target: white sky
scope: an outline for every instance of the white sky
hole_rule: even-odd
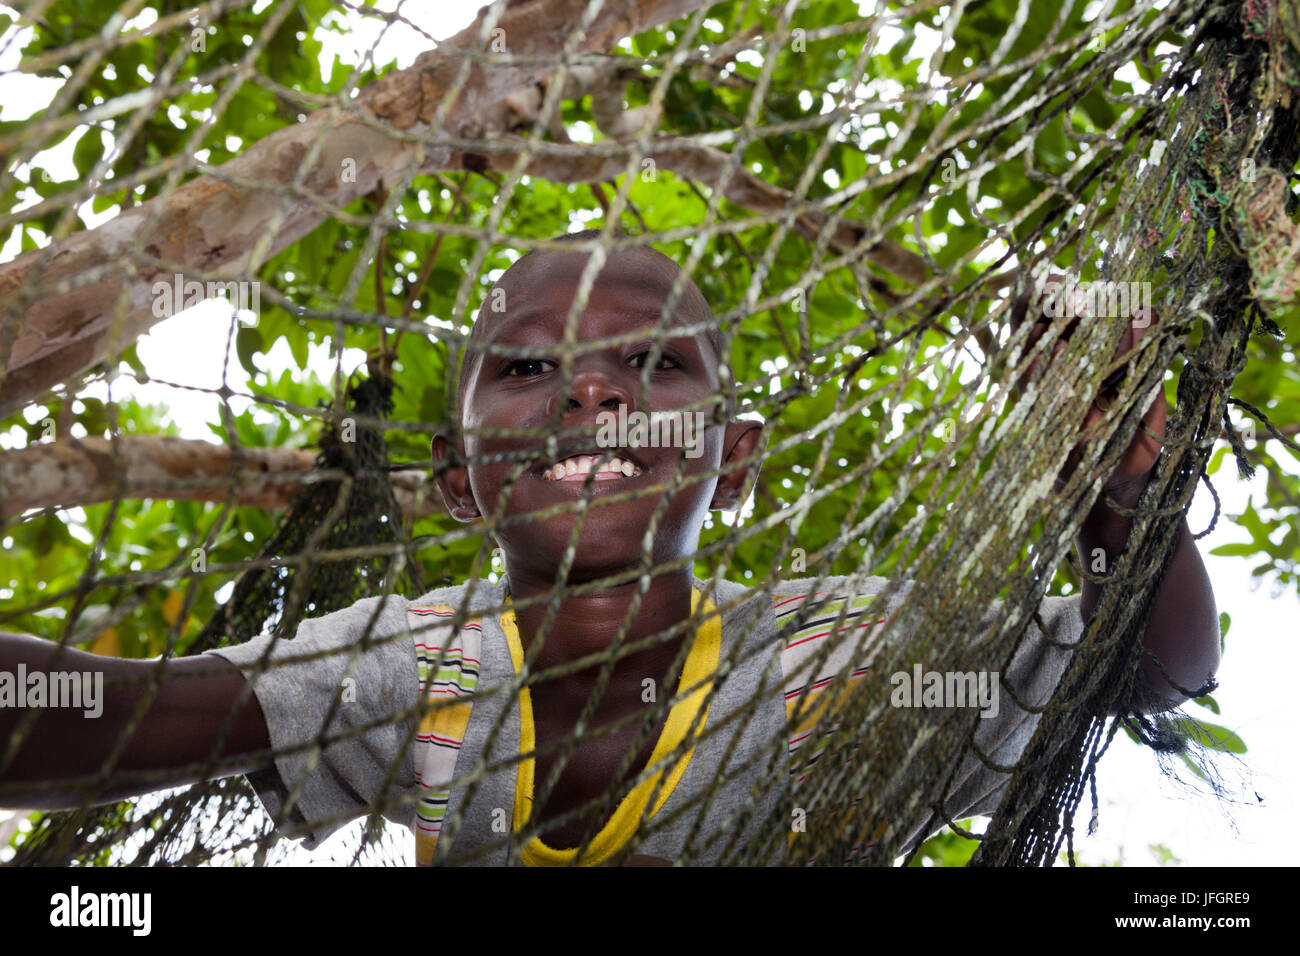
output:
[[[1084,800],[1076,846],[1083,861],[1093,863],[1120,859],[1129,864],[1151,864],[1148,844],[1164,844],[1186,865],[1273,865],[1290,861],[1278,852],[1279,840],[1300,806],[1300,773],[1296,768],[1294,675],[1300,672],[1300,600],[1294,591],[1276,596],[1250,576],[1250,559],[1214,557],[1207,552],[1218,545],[1246,539],[1245,533],[1223,518],[1214,532],[1200,543],[1220,609],[1233,617],[1227,652],[1219,677],[1222,716],[1212,719],[1236,731],[1251,749],[1244,763],[1263,802],[1234,808],[1235,829],[1214,799],[1189,795],[1158,775],[1153,757],[1121,736],[1100,766],[1101,828],[1095,837],[1083,836],[1090,805]],[[221,361],[229,332],[229,309],[211,302],[163,321],[139,341],[139,354],[150,374],[214,388],[221,383]],[[121,380],[114,394],[168,406],[184,437],[212,439],[205,422],[216,420],[216,401],[210,396]],[[48,103],[61,83],[13,73],[21,40],[0,53],[0,117],[8,121],[25,118]],[[435,37],[446,37],[472,21],[480,3],[464,0],[443,0],[434,4],[407,2],[401,11]],[[1241,512],[1250,496],[1263,500],[1265,478],[1262,471],[1249,483],[1238,480],[1230,459],[1214,480],[1227,516]],[[405,67],[429,43],[417,33],[398,24],[378,47],[380,61],[394,57]],[[356,50],[368,47],[381,26],[367,19],[345,37],[324,33],[328,51],[356,63]],[[37,162],[60,176],[72,175],[71,141],[38,157]],[[1207,526],[1213,505],[1203,487],[1199,487],[1189,520],[1195,532]],[[274,376],[295,365],[282,342],[266,358]],[[324,379],[333,372],[324,346],[315,347],[308,366]],[[231,354],[228,384],[237,391],[247,388],[244,372]],[[1300,471],[1300,462],[1272,441],[1269,449],[1293,474]],[[351,371],[364,357],[357,353],[344,355],[344,371]],[[12,242],[0,252],[0,261],[11,259],[17,250]],[[14,447],[18,437],[0,435],[0,447]],[[95,225],[112,215],[108,213],[92,218]]]

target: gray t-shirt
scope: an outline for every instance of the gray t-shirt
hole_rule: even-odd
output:
[[[239,646],[210,650],[237,666],[254,685],[276,755],[273,767],[247,777],[278,829],[312,849],[345,824],[373,812],[415,831],[418,784],[412,748],[419,724],[422,689],[417,668],[419,625],[409,608],[440,606],[461,609],[456,620],[481,629],[480,658],[463,666],[477,669],[473,704],[454,763],[456,780],[445,801],[447,828],[438,839],[438,852],[451,860],[489,866],[512,863],[502,823],[513,815],[521,726],[518,694],[508,692],[516,674],[498,612],[507,600],[503,585],[482,581],[431,592],[412,602],[395,596],[365,599],[348,608],[302,623],[293,641],[273,641],[267,634]],[[635,845],[635,853],[674,861],[686,853],[695,864],[724,865],[766,828],[799,812],[798,776],[812,761],[791,710],[851,663],[859,670],[869,665],[859,638],[903,604],[913,583],[904,581],[886,601],[869,600],[890,587],[887,578],[782,581],[770,594],[731,582],[695,582],[721,612],[721,663],[704,733],[682,775]],[[1076,644],[1084,631],[1077,598],[1044,598],[1038,609],[1049,638],[1032,621],[1010,665],[999,674],[1002,691],[978,722],[975,741],[996,765],[1013,765],[1031,738],[1038,716],[1021,709],[1006,689],[1033,708],[1048,701],[1071,656],[1057,644]],[[971,753],[952,778],[945,809],[953,820],[994,812],[1008,778]],[[908,845],[929,834],[927,810],[908,827]],[[789,740],[787,767],[773,767],[774,741],[784,735]],[[900,669],[899,685],[912,683],[920,701],[922,669]],[[1002,606],[996,602],[979,622],[983,634],[999,621]]]

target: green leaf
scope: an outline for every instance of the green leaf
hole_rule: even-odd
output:
[[[1247,752],[1246,744],[1235,733],[1221,726],[1188,718],[1181,718],[1175,721],[1175,726],[1178,731],[1195,740],[1206,749],[1227,753],[1242,754]]]
[[[102,134],[98,128],[89,127],[80,138],[73,150],[73,162],[79,174],[83,177],[89,175],[95,165],[103,156],[104,146]]]
[[[256,327],[245,326],[240,328],[236,334],[236,350],[238,358],[242,366],[251,376],[256,377],[260,371],[253,361],[253,356],[263,351],[263,342],[260,330]]]
[[[1257,545],[1253,543],[1229,543],[1210,550],[1211,554],[1223,556],[1235,556],[1248,557],[1258,555],[1259,549]]]
[[[1185,754],[1180,754],[1181,758],[1187,767],[1198,777],[1207,783],[1210,782],[1209,778],[1199,766],[1189,757]]]

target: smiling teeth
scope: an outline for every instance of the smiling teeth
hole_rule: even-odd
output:
[[[555,481],[574,475],[585,477],[595,469],[597,475],[606,474],[616,475],[620,474],[626,477],[634,477],[641,474],[641,469],[632,462],[615,457],[596,468],[599,457],[587,455],[577,455],[566,459],[552,466],[543,473],[545,479]]]

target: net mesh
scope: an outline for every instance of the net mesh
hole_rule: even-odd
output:
[[[710,814],[725,775],[676,810],[696,820],[679,863],[715,852],[721,862],[894,863],[917,824],[940,827],[953,770],[976,746],[977,713],[891,707],[890,676],[920,661],[939,673],[1006,668],[1046,594],[1079,593],[1085,580],[1106,581],[1080,646],[1017,765],[973,862],[1043,865],[1072,850],[1073,818],[1100,756],[1123,725],[1165,750],[1187,746],[1171,718],[1105,716],[1137,693],[1143,632],[1190,500],[1223,433],[1245,469],[1249,455],[1227,411],[1251,341],[1269,344],[1297,294],[1294,171],[1299,153],[1300,15],[1287,2],[901,3],[530,0],[486,6],[468,29],[438,43],[402,11],[334,3],[167,5],[143,27],[133,2],[90,24],[53,2],[21,5],[5,49],[23,41],[20,70],[61,79],[50,106],[3,128],[8,228],[23,250],[0,268],[0,405],[29,443],[2,456],[10,595],[3,626],[124,656],[193,654],[270,631],[291,642],[299,622],[362,599],[501,576],[496,536],[520,520],[493,513],[465,527],[442,515],[427,449],[434,433],[459,434],[457,363],[493,347],[468,338],[469,315],[487,308],[502,268],[576,222],[601,230],[562,248],[591,252],[556,354],[566,383],[576,359],[609,343],[577,340],[577,322],[605,258],[652,242],[682,267],[650,357],[656,361],[688,276],[712,305],[723,344],[722,391],[698,408],[766,422],[750,504],[733,520],[710,519],[688,564],[702,581],[734,580],[770,596],[785,577],[890,578],[880,609],[906,581],[921,583],[870,638],[877,653],[865,674],[842,668],[810,733],[827,744],[816,761],[789,755],[789,723],[731,774],[752,782],[753,801]],[[243,777],[215,778],[216,751],[191,786],[104,807],[40,814],[13,841],[17,863],[278,862],[294,826],[267,818]],[[237,380],[228,360],[212,389],[144,365],[133,342],[157,321],[174,275],[178,306],[191,282],[261,299],[231,319],[230,345],[248,370],[283,339],[298,371]],[[1072,541],[1171,367],[1177,371],[1162,455],[1136,507],[1128,547],[1102,577],[1074,559]],[[1078,282],[1150,283],[1158,317],[1120,376],[1112,359],[1127,323],[1058,321],[1031,337],[1043,300],[1034,283],[1062,271]],[[223,445],[196,449],[124,389],[127,379],[213,400]],[[325,853],[334,862],[399,862],[410,837],[381,818],[410,812],[412,796],[372,801],[368,819]],[[454,814],[444,821],[437,862],[472,862],[503,846],[516,853],[539,827],[471,835]],[[318,71],[319,35],[369,25],[377,39],[359,67]],[[564,596],[639,580],[669,570],[647,552],[636,568],[547,594],[539,647]],[[837,823],[791,835],[791,805],[757,795],[797,772],[800,804]],[[1103,381],[1114,399],[1067,481],[1055,483]],[[75,180],[52,182],[41,153],[81,130]],[[534,797],[541,807],[579,742],[601,736],[581,726],[559,743]],[[409,67],[378,66],[383,37],[406,29],[427,47]],[[626,773],[682,689],[639,711]],[[457,766],[453,786],[471,794],[517,757]],[[1011,388],[1060,341],[1066,353],[1020,402]],[[578,810],[602,821],[649,766]],[[330,343],[331,384],[305,373],[308,344]],[[20,564],[43,545],[79,561],[75,569]],[[512,695],[558,675],[526,667],[520,680],[482,692]],[[627,653],[628,619],[600,658],[605,674]],[[633,494],[664,500],[685,481],[681,472]],[[822,658],[860,636],[839,616]],[[578,533],[593,506],[589,487],[571,507]],[[788,636],[816,617],[811,604],[781,626]],[[675,822],[662,813],[639,820],[641,837]],[[764,687],[735,718],[749,721],[774,688]],[[720,674],[740,666],[740,644],[723,648]],[[700,622],[694,618],[653,638],[664,644]],[[21,747],[30,723],[9,738],[5,762]],[[925,58],[903,58],[907,40],[927,45]],[[987,634],[979,625],[993,601],[1002,608]],[[492,612],[459,607],[452,625]]]

